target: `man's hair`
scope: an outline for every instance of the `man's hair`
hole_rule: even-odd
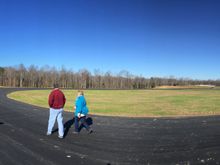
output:
[[[53,87],[55,88],[59,88],[59,84],[58,83],[54,83]]]

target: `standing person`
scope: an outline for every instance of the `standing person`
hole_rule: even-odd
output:
[[[61,90],[59,88],[58,84],[56,84],[55,83],[54,88],[51,92],[48,99],[48,103],[50,108],[50,111],[48,125],[47,135],[51,135],[52,134],[52,130],[54,126],[55,122],[56,118],[58,123],[58,128],[59,138],[63,138],[64,134],[63,117],[63,108],[65,104],[66,100],[65,96]]]
[[[78,90],[77,97],[75,103],[74,110],[75,108],[75,114],[74,112],[75,117],[74,121],[75,129],[74,133],[79,133],[79,122],[81,122],[88,132],[88,133],[92,133],[93,132],[91,128],[89,126],[86,121],[86,115],[87,115],[89,111],[87,107],[86,102],[83,91],[82,90]]]

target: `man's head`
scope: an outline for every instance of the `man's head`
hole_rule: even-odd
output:
[[[54,85],[54,88],[59,88],[59,84],[58,83],[54,83],[53,87]]]

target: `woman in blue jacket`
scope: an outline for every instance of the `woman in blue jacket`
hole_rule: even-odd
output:
[[[87,107],[86,102],[83,91],[79,89],[77,97],[75,101],[75,105],[74,107],[75,111],[74,116],[75,114],[74,126],[75,124],[75,129],[74,133],[79,133],[79,121],[81,122],[88,132],[88,133],[92,133],[93,132],[91,128],[89,126],[86,121],[86,115],[87,115],[89,111]]]

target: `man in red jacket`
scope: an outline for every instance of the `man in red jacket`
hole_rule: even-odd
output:
[[[59,138],[63,138],[64,134],[63,117],[63,108],[65,104],[66,100],[65,96],[62,91],[58,88],[58,84],[56,84],[55,83],[54,88],[51,92],[48,99],[48,103],[50,108],[50,111],[48,125],[47,135],[51,135],[52,134],[52,130],[54,126],[55,122],[56,118],[58,123],[58,128]]]

